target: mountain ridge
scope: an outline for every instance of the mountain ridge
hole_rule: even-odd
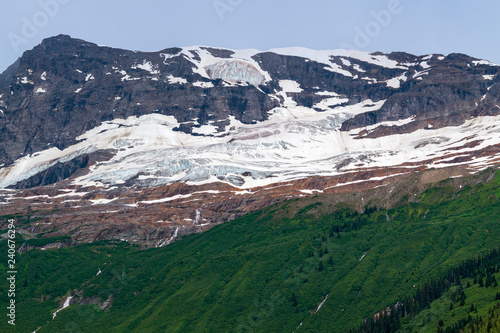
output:
[[[0,79],[7,82],[0,89],[0,205],[8,213],[19,212],[34,204],[47,210],[64,208],[68,210],[57,222],[64,224],[71,215],[90,220],[97,226],[105,217],[134,228],[146,225],[154,231],[154,242],[146,236],[139,241],[149,244],[170,239],[180,227],[193,232],[226,221],[265,204],[304,196],[378,186],[425,169],[455,167],[474,172],[496,165],[500,160],[498,132],[500,128],[500,66],[462,54],[414,56],[401,51],[387,54],[340,50],[318,51],[301,48],[272,49],[267,51],[226,49],[207,47],[168,48],[157,52],[141,52],[110,48],[61,35],[45,40],[32,50],[25,52],[16,65]],[[75,238],[89,240],[88,235],[81,235],[76,226],[67,231]],[[58,233],[56,225],[46,224],[40,230]],[[169,227],[154,228],[158,221],[169,221]]]

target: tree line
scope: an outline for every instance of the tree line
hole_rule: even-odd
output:
[[[499,286],[493,274],[498,273],[500,269],[500,248],[496,248],[476,258],[467,260],[444,273],[441,277],[429,279],[422,285],[418,287],[414,294],[410,297],[406,297],[401,301],[379,312],[371,318],[366,319],[364,323],[347,331],[347,333],[388,333],[395,332],[401,328],[400,319],[409,316],[413,318],[419,313],[428,307],[431,303],[439,298],[453,286],[457,286],[456,291],[452,295],[452,302],[450,305],[450,311],[454,306],[464,306],[466,298],[461,280],[465,278],[474,278],[474,283],[482,287]],[[454,326],[443,329],[441,325],[438,329],[438,333],[453,333],[461,331],[469,324],[476,320],[469,316],[458,321]],[[497,292],[496,299],[500,299],[500,295]]]

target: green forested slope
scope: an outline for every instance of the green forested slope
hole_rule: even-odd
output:
[[[30,332],[40,327],[39,332],[335,332],[343,332],[362,323],[364,318],[372,318],[376,312],[409,297],[430,278],[438,278],[461,263],[500,246],[500,177],[496,176],[491,182],[454,190],[446,181],[433,186],[416,197],[414,202],[397,206],[387,211],[369,207],[361,214],[344,207],[331,207],[318,196],[317,202],[304,207],[299,199],[269,207],[216,227],[202,234],[188,236],[164,248],[140,250],[125,244],[99,243],[55,250],[29,251],[18,258],[18,315],[15,329],[6,324],[7,320],[0,321],[0,332]],[[402,329],[415,332],[427,329],[434,333],[442,316],[451,326],[452,321],[444,311],[424,317],[402,318]],[[52,314],[70,293],[76,303],[61,312],[52,321]],[[493,300],[481,301],[479,296],[474,304],[486,314]],[[0,303],[7,304],[6,283],[0,283]],[[487,293],[495,293],[500,289],[491,284]],[[466,293],[483,288],[471,284]],[[6,271],[5,262],[0,262],[1,273]],[[455,286],[441,297],[450,297]],[[455,311],[455,319],[462,314]],[[431,311],[437,300],[426,311]]]

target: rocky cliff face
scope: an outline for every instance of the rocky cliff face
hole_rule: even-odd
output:
[[[400,87],[403,93],[391,95],[379,110],[360,115],[344,123],[342,129],[347,130],[386,121],[393,121],[410,117],[415,117],[415,122],[399,128],[401,132],[413,131],[420,126],[430,124],[434,127],[455,126],[462,124],[467,119],[481,115],[498,115],[498,95],[497,91],[500,87],[497,80],[499,66],[491,66],[487,62],[478,60],[461,54],[452,54],[435,63],[431,61],[412,68],[403,75],[407,79],[402,80]]]
[[[377,186],[412,171],[453,166],[477,170],[498,163],[500,120],[500,66],[461,54],[417,56],[399,52],[388,54],[347,51],[316,51],[298,48],[268,50],[230,50],[206,47],[172,48],[156,52],[140,52],[115,49],[60,35],[46,40],[23,56],[0,76],[0,188],[9,189],[0,193],[0,208],[7,213],[19,213],[35,207],[46,221],[33,229],[68,234],[78,241],[112,238],[133,239],[148,245],[165,244],[179,235],[202,230],[273,202],[301,196]]]

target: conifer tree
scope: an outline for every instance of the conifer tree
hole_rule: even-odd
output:
[[[298,302],[296,296],[294,292],[292,292],[291,300],[292,302],[292,304],[295,308],[298,304]]]

